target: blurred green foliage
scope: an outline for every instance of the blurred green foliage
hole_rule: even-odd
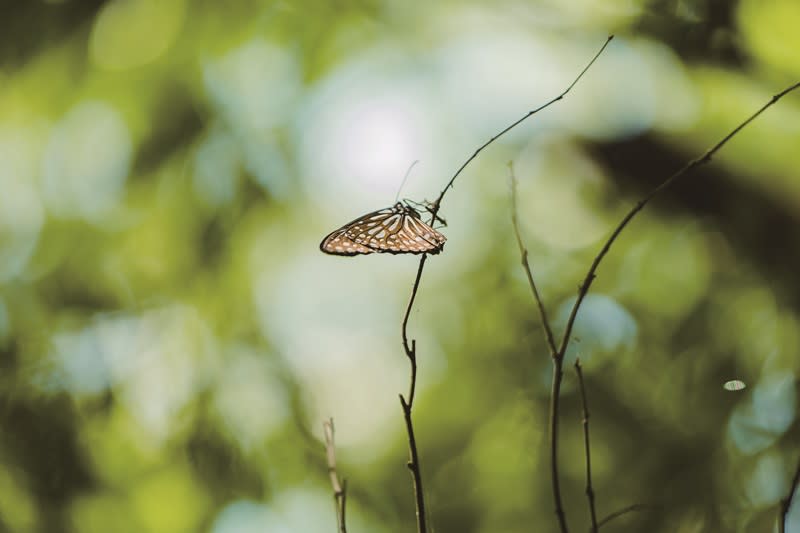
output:
[[[348,512],[351,532],[410,531],[414,521],[404,428],[396,393],[407,390],[408,368],[400,343],[400,323],[417,263],[412,256],[333,258],[317,252],[323,234],[359,214],[390,205],[407,165],[421,159],[400,197],[433,198],[462,161],[494,132],[563,90],[611,31],[618,37],[573,93],[482,153],[444,201],[448,243],[428,264],[410,326],[421,363],[415,417],[429,512],[435,532],[555,531],[546,437],[550,363],[511,232],[506,162],[513,159],[520,184],[520,220],[536,277],[557,327],[562,327],[579,282],[606,235],[638,197],[715,142],[783,87],[800,78],[800,4],[795,0],[568,1],[446,2],[299,2],[174,0],[0,2],[0,530],[18,532],[333,532],[335,516],[321,440],[323,418],[336,418],[340,472],[349,482]],[[600,517],[635,503],[644,507],[605,526],[602,531],[771,531],[798,457],[797,392],[800,291],[800,100],[794,94],[770,109],[704,167],[671,188],[634,221],[607,257],[580,314],[568,363],[582,357],[590,402],[595,487]],[[563,393],[561,456],[566,513],[574,531],[587,530],[580,401],[569,363]],[[800,532],[800,505],[794,505],[789,524]],[[728,380],[742,380],[745,390],[725,390]]]

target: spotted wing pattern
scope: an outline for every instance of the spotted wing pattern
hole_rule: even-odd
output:
[[[320,244],[321,251],[329,254],[350,256],[359,254],[382,253],[401,254],[405,253],[418,254],[424,253],[437,254],[441,251],[446,240],[445,236],[440,233],[421,220],[419,213],[413,207],[398,202],[393,206],[364,215],[329,234]]]

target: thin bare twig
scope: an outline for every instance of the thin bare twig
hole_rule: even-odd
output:
[[[570,341],[571,332],[579,309],[590,287],[596,276],[596,272],[600,263],[622,231],[636,214],[642,210],[652,199],[682,176],[697,167],[710,162],[715,153],[723,147],[728,141],[786,94],[800,87],[800,82],[797,82],[772,97],[768,102],[730,132],[719,142],[701,156],[689,162],[682,168],[667,178],[647,195],[635,204],[612,233],[593,261],[579,289],[578,296],[571,310],[564,332],[558,354],[564,354]]]
[[[561,496],[559,471],[558,462],[558,436],[560,397],[560,392],[563,375],[563,355],[556,354],[552,357],[553,367],[550,399],[549,422],[551,481],[555,506],[555,511],[559,524],[562,533],[567,533],[568,529]]]
[[[323,422],[323,428],[329,476],[334,495],[334,499],[336,504],[337,524],[339,533],[347,533],[346,522],[346,480],[340,481],[336,467],[336,463],[333,418]]]
[[[603,526],[615,519],[631,512],[640,511],[654,506],[643,504],[633,504],[610,514],[600,521],[598,522],[597,527],[598,529]]]
[[[479,154],[482,151],[502,136],[510,131],[533,115],[543,110],[553,104],[563,99],[578,82],[594,63],[603,52],[613,38],[613,35],[609,35],[606,41],[595,55],[567,88],[559,95],[542,105],[530,111],[520,118],[495,135],[477,149],[461,166],[451,178],[434,203],[431,212],[432,216],[431,223],[434,222],[442,201],[447,191],[452,188],[455,181],[460,174]]]
[[[558,469],[558,423],[560,388],[563,375],[563,360],[571,338],[571,333],[580,307],[595,277],[598,266],[618,236],[636,214],[640,211],[658,194],[670,185],[677,179],[700,165],[710,162],[715,153],[740,131],[754,120],[767,109],[788,93],[800,87],[799,81],[773,96],[772,99],[735,128],[720,141],[700,157],[689,162],[681,169],[666,179],[633,207],[614,230],[593,261],[579,289],[578,296],[570,312],[559,348],[553,354],[553,375],[549,416],[551,456],[551,476],[557,516],[562,533],[568,532],[561,499]],[[637,509],[641,506],[633,506],[606,519],[597,526],[628,511]],[[526,267],[525,251],[517,236],[523,258],[523,267]],[[526,272],[531,278],[530,269],[526,268]],[[541,300],[537,296],[537,304]]]
[[[518,220],[517,183],[513,168],[513,163],[509,162],[509,169],[511,186],[512,206],[512,224],[521,257],[521,262],[527,276],[528,282],[538,307],[545,336],[552,356],[556,356],[557,348],[552,330],[549,322],[544,304],[534,280],[528,258],[528,251],[523,242],[521,236]]]
[[[589,416],[588,403],[583,376],[582,368],[579,357],[577,358],[574,365],[578,379],[582,402],[583,415],[582,420],[584,439],[585,458],[586,470],[586,493],[589,506],[592,526],[591,533],[597,533],[599,526],[597,521],[595,501],[595,496],[592,484],[591,457],[591,453],[589,427]]]
[[[415,397],[417,371],[416,348],[416,342],[413,338],[409,343],[407,332],[408,321],[418,290],[427,255],[423,254],[421,258],[409,301],[402,324],[402,339],[404,351],[409,360],[411,370],[409,391],[407,400],[401,393],[399,396],[407,432],[409,447],[409,460],[407,464],[412,476],[412,481],[415,498],[415,509],[418,533],[427,533],[425,505],[421,470],[417,445],[413,427],[412,410]]]
[[[553,367],[549,412],[549,425],[551,481],[555,507],[555,511],[562,533],[566,533],[568,529],[561,496],[560,483],[558,468],[558,419],[561,381],[563,374],[563,356],[558,353],[552,331],[543,302],[536,286],[528,260],[528,253],[520,235],[517,212],[516,178],[513,171],[513,165],[509,162],[512,198],[512,223],[520,252],[521,262],[538,307],[546,340],[549,345]]]
[[[790,508],[796,492],[800,483],[800,462],[799,462],[794,474],[788,494],[781,502],[781,513],[779,523],[779,533],[786,533],[786,524]]]
[[[408,466],[412,474],[415,496],[418,533],[427,533],[425,507],[420,467],[416,442],[413,429],[412,410],[416,387],[417,364],[416,357],[416,345],[413,339],[409,342],[407,331],[408,322],[420,283],[427,257],[425,253],[421,258],[406,311],[402,323],[402,340],[404,349],[411,366],[411,378],[407,400],[401,393],[400,399],[405,419],[408,437],[410,458]],[[431,225],[435,222],[444,197],[448,190],[453,187],[455,181],[464,169],[486,148],[498,139],[533,115],[564,98],[569,91],[575,86],[613,39],[611,34],[599,51],[566,89],[556,97],[535,109],[530,111],[495,135],[477,149],[459,168],[450,179],[433,204],[431,210]],[[556,507],[563,533],[567,531],[563,511],[559,503]],[[554,488],[557,495],[556,499],[560,503],[560,493],[556,474]],[[558,388],[560,390],[560,371],[559,369]]]

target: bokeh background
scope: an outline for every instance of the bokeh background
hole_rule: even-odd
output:
[[[633,202],[800,76],[800,4],[797,0],[409,1],[12,0],[0,2],[0,530],[12,532],[332,532],[337,528],[321,439],[323,419],[335,418],[340,472],[349,481],[348,516],[352,533],[415,530],[403,419],[397,395],[408,387],[408,367],[400,342],[400,325],[418,260],[405,256],[330,257],[316,248],[324,234],[361,214],[392,204],[408,165],[419,159],[399,197],[433,199],[465,158],[496,131],[562,91],[612,32],[618,36],[572,93],[487,149],[461,176],[441,207],[448,244],[427,266],[409,328],[418,345],[420,372],[415,417],[431,524],[436,532],[555,531],[545,437],[550,364],[510,227],[508,162],[513,160],[520,185],[520,220],[536,276],[556,326],[563,324],[577,286],[604,238]],[[800,454],[797,400],[800,336],[800,93],[779,102],[721,151],[714,161],[673,186],[631,224],[603,264],[581,314],[569,358],[582,357],[590,402],[595,484],[600,517],[633,503],[647,506],[604,527],[603,531],[771,531]],[[572,531],[588,528],[579,401],[572,366],[566,366],[561,451],[565,505]],[[800,501],[790,516],[790,531],[800,531]],[[726,390],[730,380],[743,381],[744,390]]]

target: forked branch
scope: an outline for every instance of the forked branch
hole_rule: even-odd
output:
[[[408,397],[400,395],[400,399],[407,430],[409,446],[409,468],[412,474],[415,496],[418,533],[427,533],[424,496],[418,453],[413,427],[412,411],[416,388],[417,365],[415,340],[409,340],[407,330],[410,315],[420,283],[427,255],[423,254],[421,258],[406,311],[402,323],[402,339],[404,350],[411,366],[411,374]],[[606,41],[597,53],[567,88],[559,95],[537,108],[530,111],[495,135],[477,149],[459,168],[450,179],[437,198],[433,203],[430,210],[432,224],[436,221],[439,209],[446,193],[453,185],[455,181],[464,169],[487,147],[530,117],[564,98],[589,69],[613,38],[613,35],[608,37]],[[566,527],[561,510],[562,531],[566,532]],[[560,388],[560,369],[558,380],[554,379],[554,385]]]
[[[563,360],[570,342],[572,331],[579,309],[595,278],[599,265],[617,238],[633,218],[656,196],[678,179],[697,167],[709,162],[721,148],[744,128],[784,96],[800,87],[800,81],[776,94],[765,104],[736,127],[721,140],[701,156],[691,161],[663,181],[647,195],[634,205],[613,231],[592,262],[588,271],[579,288],[578,295],[569,315],[559,347],[552,353],[553,365],[553,377],[550,402],[550,417],[551,475],[557,516],[562,533],[567,533],[567,527],[561,500],[558,470],[558,434],[559,400]],[[543,304],[536,288],[527,259],[527,252],[520,239],[516,215],[516,198],[515,189],[511,188],[514,199],[512,210],[512,217],[523,264],[543,320],[546,340],[553,349]],[[783,532],[791,500],[800,482],[800,465],[794,477],[791,492],[782,504],[781,525]],[[588,451],[588,431],[584,434],[587,442],[587,491],[593,511],[593,496],[590,483],[591,475],[590,459]],[[593,526],[595,530],[608,521],[627,512],[641,508],[638,504],[628,508],[597,523],[594,511],[593,513]],[[514,179],[512,171],[512,184]]]
[[[552,490],[556,515],[562,533],[567,533],[568,529],[561,495],[558,456],[558,431],[560,391],[563,374],[563,357],[557,350],[555,342],[544,304],[536,285],[528,259],[528,252],[522,240],[518,222],[516,177],[513,170],[513,165],[509,164],[512,198],[511,214],[513,227],[521,256],[521,263],[526,275],[538,308],[546,340],[550,349],[552,364],[552,378],[550,398],[549,415],[550,466]]]

